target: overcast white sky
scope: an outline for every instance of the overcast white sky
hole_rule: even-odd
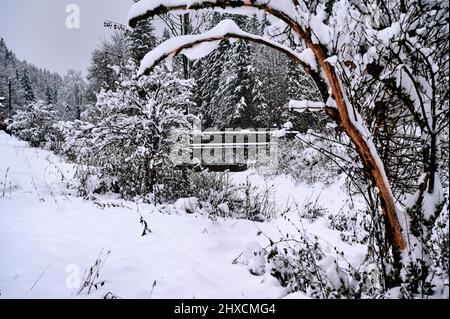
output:
[[[102,38],[108,38],[112,31],[103,27],[104,20],[111,20],[126,24],[128,10],[132,4],[132,0],[0,0],[0,37],[5,39],[7,46],[16,54],[19,59],[24,59],[40,67],[63,74],[69,69],[82,70],[84,75],[90,63],[91,52],[100,44]],[[66,6],[70,4],[77,4],[80,9],[80,29],[69,29],[65,27],[66,13]]]

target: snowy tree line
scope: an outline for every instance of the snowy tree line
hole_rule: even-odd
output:
[[[223,41],[220,49],[194,63],[185,58],[176,60],[173,66],[176,72],[181,72],[183,78],[195,81],[194,99],[195,103],[188,111],[200,117],[204,127],[214,127],[221,129],[228,127],[280,127],[288,120],[294,121],[298,130],[305,131],[312,126],[317,126],[320,121],[308,114],[301,116],[286,109],[286,104],[292,99],[314,99],[318,97],[318,93],[313,83],[305,73],[303,69],[285,56],[271,49],[267,49],[244,40],[235,42]],[[70,70],[63,76],[40,69],[24,61],[18,60],[12,51],[8,49],[3,39],[0,43],[0,62],[2,78],[0,80],[0,96],[9,97],[8,82],[11,81],[12,114],[27,107],[29,103],[42,101],[53,106],[59,120],[78,120],[83,111],[95,105],[99,93],[103,90],[116,90],[120,84],[120,74],[134,75],[127,67],[130,59],[138,64],[146,53],[174,33],[184,32],[186,28],[194,33],[214,26],[223,18],[223,14],[213,14],[203,13],[189,19],[188,25],[177,26],[177,22],[167,17],[167,27],[159,38],[151,21],[140,24],[132,33],[116,32],[107,40],[102,41],[101,46],[92,53],[91,63],[85,80],[80,71]],[[255,15],[249,18],[237,16],[233,17],[242,28],[260,34],[264,34],[269,23],[266,16],[259,17]],[[8,111],[5,107],[1,110],[7,115]]]
[[[233,43],[226,41],[221,42],[218,48],[206,57],[198,60],[192,66],[193,77],[197,79],[198,91],[196,98],[198,110],[206,127],[216,127],[220,129],[231,127],[280,127],[289,119],[302,118],[288,113],[286,106],[290,100],[317,99],[319,95],[313,83],[302,68],[284,55],[278,52],[244,40],[238,40]],[[206,29],[214,27],[220,21],[225,18],[231,18],[244,30],[260,35],[264,34],[269,23],[265,14],[261,19],[255,14],[250,17],[223,15],[214,12]],[[313,120],[306,115],[302,117],[306,123],[301,127],[302,131],[314,124]]]
[[[268,127],[281,123],[281,116],[289,116],[284,108],[289,99],[289,94],[315,95],[314,90],[305,86],[310,83],[303,70],[275,51],[265,51],[245,41],[234,42],[222,41],[227,64],[214,52],[201,63],[192,64],[185,59],[174,62],[172,67],[162,66],[144,78],[136,79],[137,65],[144,55],[167,37],[168,29],[158,39],[151,20],[138,24],[132,32],[117,32],[94,51],[86,82],[79,72],[69,71],[60,81],[55,99],[42,99],[36,96],[16,108],[10,128],[15,135],[30,142],[31,146],[44,146],[66,156],[70,160],[80,164],[77,187],[83,196],[95,192],[115,191],[126,197],[144,196],[155,191],[156,185],[177,182],[171,175],[178,176],[169,160],[170,134],[174,129],[190,128],[195,119],[201,119],[203,126],[213,125],[220,129],[227,127]],[[250,19],[239,19],[241,25],[262,31],[268,22],[255,16]],[[305,83],[299,83],[298,78],[280,77],[286,69],[296,72]],[[297,116],[301,125],[305,128],[315,119],[310,116]],[[266,94],[273,99],[266,102],[263,91],[277,86],[279,94]],[[168,25],[175,33],[177,26],[175,22],[169,20]],[[217,23],[222,17],[216,14],[210,24]],[[171,195],[163,194],[159,197],[175,199]],[[196,18],[205,21],[206,14]],[[185,62],[189,67],[189,72],[185,73]],[[239,68],[232,67],[238,59]],[[30,81],[29,85],[33,90],[35,83]],[[285,80],[289,89],[283,89]],[[209,71],[207,65],[216,66]],[[235,112],[237,104],[241,111]],[[225,81],[228,85],[218,85]],[[207,96],[215,97],[211,101]],[[259,56],[264,53],[264,59]]]
[[[201,118],[203,127],[215,127],[219,129],[238,127],[281,127],[288,119],[299,125],[295,128],[305,131],[310,126],[317,126],[320,121],[316,121],[310,114],[299,115],[288,111],[286,107],[290,99],[317,99],[318,93],[313,83],[305,73],[303,69],[285,56],[275,51],[240,40],[233,43],[223,41],[219,49],[194,63],[183,57],[177,57],[168,68],[180,73],[182,78],[195,81],[194,98],[196,104],[187,111]],[[214,26],[223,18],[223,14],[212,14],[204,13],[188,19],[188,27],[184,24],[179,25],[168,17],[160,17],[167,20],[168,27],[164,29],[161,38],[157,37],[151,20],[141,24],[130,34],[115,33],[109,41],[105,41],[100,48],[94,51],[87,78],[89,82],[86,94],[90,103],[95,103],[97,93],[102,89],[117,89],[119,75],[110,67],[113,66],[122,72],[129,73],[125,67],[129,58],[138,63],[146,53],[173,34],[183,34],[185,28],[197,32]],[[268,23],[266,15],[260,18],[255,15],[249,18],[237,16],[231,17],[244,28],[263,34]],[[194,27],[201,22],[201,27]]]
[[[85,82],[80,71],[69,70],[64,76],[37,67],[25,61],[19,60],[12,51],[8,49],[5,41],[0,38],[0,96],[5,97],[4,105],[0,112],[4,113],[5,117],[9,116],[9,97],[11,100],[11,115],[27,107],[30,103],[42,101],[46,104],[53,105],[59,119],[74,119],[78,117],[81,110],[86,103],[85,96]],[[11,89],[11,98],[9,90],[9,81]]]

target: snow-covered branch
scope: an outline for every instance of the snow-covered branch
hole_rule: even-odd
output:
[[[295,20],[295,1],[287,0],[268,1],[266,0],[141,0],[134,4],[128,12],[129,26],[134,27],[138,21],[156,15],[176,11],[184,12],[187,10],[212,9],[221,12],[225,11],[229,13],[242,14],[252,14],[259,10],[265,11],[279,18],[284,21]]]
[[[186,35],[170,38],[153,50],[146,54],[141,64],[138,75],[142,75],[150,70],[158,63],[166,58],[182,54],[191,59],[197,59],[207,55],[217,47],[221,40],[233,38],[236,39],[243,39],[262,44],[282,52],[286,54],[304,67],[307,71],[315,73],[317,79],[319,77],[317,64],[313,53],[310,49],[306,49],[300,53],[270,39],[242,31],[233,20],[223,20],[216,26],[210,30],[202,34],[196,35]]]

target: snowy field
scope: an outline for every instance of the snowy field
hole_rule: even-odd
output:
[[[154,205],[122,201],[112,195],[100,197],[94,201],[75,197],[67,188],[67,183],[73,175],[75,169],[50,152],[28,147],[26,143],[0,132],[0,261],[0,298],[103,298],[108,292],[121,298],[300,298],[307,297],[299,293],[289,295],[268,270],[263,276],[256,276],[250,273],[248,265],[231,263],[248,247],[268,247],[269,241],[266,236],[275,239],[280,238],[280,233],[295,232],[291,223],[280,217],[265,223],[231,219],[214,221],[204,216],[182,213],[169,215],[160,213]],[[280,210],[294,199],[300,204],[309,198],[315,198],[320,194],[319,201],[333,213],[337,213],[345,201],[342,180],[322,190],[322,185],[310,186],[293,184],[288,178],[281,176],[269,182],[276,186],[275,197]],[[289,217],[297,227],[302,227],[311,236],[318,236],[323,243],[329,243],[329,254],[333,253],[331,244],[345,251],[347,259],[356,264],[361,263],[365,253],[365,246],[346,244],[339,239],[339,233],[329,229],[326,218],[320,218],[312,223],[291,213]],[[105,284],[88,295],[85,291],[77,296],[77,287],[85,270],[94,264],[102,249],[110,252],[100,272],[99,281],[104,280]],[[264,178],[248,171],[232,175],[234,180],[241,181],[248,178],[256,184],[265,184]],[[141,214],[152,232],[142,237],[143,227],[140,223]],[[113,202],[118,207],[106,207]],[[267,271],[271,265],[265,264]]]

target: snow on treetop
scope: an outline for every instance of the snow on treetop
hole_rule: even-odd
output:
[[[171,7],[182,6],[192,1],[180,0],[141,0],[134,4],[133,4],[128,13],[128,17],[129,21],[144,14],[149,11],[152,11],[160,7],[169,6]],[[200,0],[196,2],[201,2]]]
[[[278,48],[287,53],[293,56],[313,70],[317,70],[317,65],[315,61],[314,56],[311,50],[307,49],[300,53],[294,51],[289,48],[267,38],[242,31],[234,21],[227,19],[222,21],[213,28],[206,32],[198,35],[186,35],[170,38],[145,55],[141,63],[138,76],[142,75],[148,70],[152,68],[163,59],[177,55],[181,53],[192,59],[197,59],[205,56],[215,49],[222,39],[229,38],[243,38],[267,44],[270,46]]]

